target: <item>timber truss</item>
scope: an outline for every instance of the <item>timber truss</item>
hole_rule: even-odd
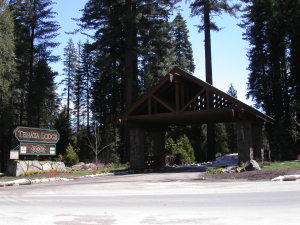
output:
[[[182,125],[199,124],[211,122],[215,123],[220,122],[235,122],[240,120],[244,120],[256,122],[272,122],[273,119],[253,108],[207,83],[195,77],[182,69],[175,67],[155,86],[151,89],[140,99],[135,103],[122,115],[121,120],[130,126],[148,128],[175,125]]]

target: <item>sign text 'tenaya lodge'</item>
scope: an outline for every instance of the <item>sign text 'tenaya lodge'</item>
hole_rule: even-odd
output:
[[[59,138],[59,134],[56,130],[40,129],[35,129],[23,127],[17,127],[15,131],[14,132],[17,139],[21,142],[34,142],[53,143],[57,143],[60,137]]]

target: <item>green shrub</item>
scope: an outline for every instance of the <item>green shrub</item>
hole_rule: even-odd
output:
[[[63,158],[64,163],[68,166],[71,166],[79,163],[79,157],[73,146],[70,144],[69,144],[66,150],[66,153]]]
[[[175,143],[174,140],[172,138],[168,138],[166,142],[166,147],[167,151],[168,151],[175,155],[180,156],[180,159],[181,163],[194,163],[195,161],[194,149],[191,144],[189,139],[186,135],[182,135]]]

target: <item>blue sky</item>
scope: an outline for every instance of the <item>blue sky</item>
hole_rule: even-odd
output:
[[[213,85],[223,91],[227,91],[231,83],[232,83],[238,92],[238,99],[251,105],[253,104],[250,100],[246,100],[247,84],[248,70],[247,72],[248,63],[247,56],[246,56],[248,45],[247,41],[243,40],[242,37],[243,29],[237,26],[240,20],[226,15],[214,19],[219,26],[223,28],[220,32],[211,32],[212,40],[212,55],[213,77]],[[57,41],[62,44],[53,51],[53,54],[63,56],[63,49],[66,45],[69,38],[72,38],[76,44],[80,39],[83,43],[86,39],[86,37],[79,34],[71,35],[65,34],[65,32],[70,32],[77,28],[76,23],[72,18],[80,18],[81,14],[80,9],[82,10],[87,0],[54,0],[57,4],[53,6],[53,10],[59,14],[55,17],[61,26],[59,38],[57,36]],[[181,12],[187,23],[189,31],[190,41],[192,44],[193,51],[196,68],[194,75],[205,81],[204,39],[204,33],[198,33],[198,29],[194,26],[199,24],[200,18],[196,17],[190,18],[190,8],[183,2],[181,5]],[[61,61],[52,65],[53,70],[62,75],[63,66],[62,61]]]

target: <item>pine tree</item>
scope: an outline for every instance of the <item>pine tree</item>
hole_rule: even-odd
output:
[[[116,116],[129,107],[136,100],[138,92],[145,80],[142,74],[154,69],[156,75],[165,68],[154,68],[146,67],[146,62],[159,62],[157,57],[153,57],[153,54],[158,54],[162,51],[166,52],[166,48],[159,49],[158,36],[169,35],[168,31],[161,29],[159,25],[165,25],[171,8],[176,1],[139,1],[133,0],[101,1],[91,0],[87,2],[83,11],[83,15],[79,22],[82,29],[90,29],[95,30],[93,37],[94,42],[90,44],[91,50],[95,58],[94,65],[93,92],[92,110],[95,118],[101,126],[101,130],[105,131],[105,127],[114,127],[113,130],[116,130],[114,123]],[[125,128],[120,129],[123,134],[121,139],[124,144],[128,138],[124,134],[129,132],[124,132]],[[123,149],[121,152],[123,161],[128,160],[128,155]],[[150,46],[144,46],[146,42]],[[105,136],[105,132],[100,131]],[[156,28],[159,32],[155,33]],[[155,49],[153,52],[151,46]],[[102,144],[106,144],[104,140]],[[152,54],[151,56],[146,54]]]
[[[175,53],[172,40],[171,25],[168,21],[168,17],[164,16],[158,17],[144,16],[143,20],[140,26],[144,26],[141,30],[142,34],[139,39],[139,43],[142,43],[138,46],[139,48],[139,62],[140,90],[142,94],[150,88],[154,86],[171,68],[174,64],[175,59]]]
[[[236,127],[235,123],[225,123],[225,127],[227,134],[227,139],[228,147],[230,151],[230,152],[235,153],[237,152],[237,134]],[[235,98],[237,98],[237,91],[234,87],[233,84],[230,84],[230,86],[227,92],[229,95]]]
[[[54,128],[58,131],[60,135],[60,139],[56,146],[57,152],[56,151],[57,155],[65,156],[66,150],[69,144],[72,144],[70,145],[74,146],[74,141],[72,137],[72,133],[71,124],[67,114],[67,109],[65,106],[58,114],[55,119]]]
[[[34,126],[41,127],[53,127],[55,118],[55,114],[58,108],[57,102],[57,96],[55,92],[56,86],[54,80],[57,74],[56,72],[53,72],[46,61],[41,58],[37,63],[34,68],[34,74],[38,74],[38,76],[34,76],[34,80],[31,82],[34,88],[32,91],[32,97],[31,101],[35,103],[30,107],[32,107],[31,111],[33,114],[31,116]]]
[[[15,47],[14,40],[14,28],[13,19],[10,11],[7,5],[5,0],[0,0],[0,34],[1,32],[0,41],[0,76],[1,80],[6,79],[10,79],[8,75],[9,72],[13,72],[14,68],[15,65],[13,60]],[[4,88],[4,85],[0,85],[2,92]]]
[[[11,143],[14,126],[17,122],[15,106],[16,100],[18,100],[14,97],[18,95],[18,91],[16,87],[16,79],[14,58],[15,56],[14,52],[15,48],[14,37],[14,27],[13,18],[8,6],[5,0],[0,0],[0,144],[0,167],[1,171],[5,171],[6,164],[8,160],[9,156],[9,150],[13,148],[12,143]]]
[[[191,8],[192,16],[200,16],[202,24],[198,26],[199,31],[204,31],[205,53],[205,58],[206,78],[206,82],[212,85],[213,84],[212,75],[211,47],[211,38],[210,31],[213,30],[218,31],[219,27],[212,21],[212,14],[219,15],[223,12],[228,13],[235,16],[235,12],[239,7],[239,5],[235,4],[230,5],[227,0],[196,0],[191,3],[190,8]],[[209,150],[208,153],[208,160],[215,160],[215,129],[214,124],[209,123],[207,126],[207,142]]]
[[[36,69],[35,68],[38,64],[40,60],[47,63],[57,61],[58,57],[52,55],[51,49],[57,46],[59,44],[52,40],[58,35],[57,33],[59,26],[54,19],[55,14],[52,10],[51,5],[54,3],[50,0],[10,0],[10,5],[13,13],[15,25],[17,67],[19,78],[19,88],[21,89],[20,106],[20,124],[23,124],[26,117],[28,126],[39,126],[39,121],[36,120],[34,111],[37,110],[33,106],[35,105],[34,98],[34,92],[37,92],[33,82],[40,75],[35,73]]]
[[[228,136],[225,123],[217,123],[215,127],[216,135],[216,152],[220,155],[228,154],[230,151],[228,143]]]
[[[74,80],[73,97],[74,111],[76,122],[76,126],[77,132],[79,132],[82,122],[83,110],[85,101],[84,100],[84,90],[85,92],[84,79],[82,72],[81,74],[80,65],[80,57],[82,54],[82,47],[83,49],[81,42],[79,42],[78,45],[78,63],[75,74],[74,75]]]
[[[71,112],[70,105],[73,98],[74,84],[74,80],[78,71],[78,63],[79,59],[77,50],[72,40],[73,39],[69,39],[67,45],[64,49],[64,60],[63,62],[65,67],[64,68],[64,74],[65,78],[61,82],[65,84],[64,92],[63,94],[67,96],[66,103],[66,107],[68,120],[70,120],[70,114]]]
[[[82,102],[84,108],[83,111],[83,121],[86,121],[87,132],[89,131],[90,123],[91,103],[91,92],[92,84],[94,69],[93,63],[94,59],[94,56],[90,49],[90,44],[88,40],[82,47],[82,48],[79,54],[80,58],[80,63],[78,73],[80,74],[83,84],[83,99],[84,97],[83,104]]]
[[[294,157],[296,152],[295,146],[293,145],[290,131],[293,112],[296,112],[295,107],[296,91],[297,87],[296,78],[293,65],[295,65],[293,60],[295,55],[293,51],[294,43],[293,35],[298,23],[294,19],[298,14],[292,10],[297,9],[294,1],[274,0],[260,1],[254,0],[252,1],[245,1],[246,3],[243,26],[246,30],[244,35],[251,45],[248,55],[250,63],[249,70],[248,96],[256,101],[256,106],[261,108],[269,115],[275,119],[274,125],[268,125],[267,130],[269,135],[271,148],[273,153],[273,158],[282,159],[290,159]]]
[[[173,44],[176,57],[175,64],[181,68],[188,71],[193,72],[194,72],[195,68],[193,56],[193,53],[191,44],[189,40],[188,30],[185,21],[180,13],[179,12],[172,22],[171,27],[172,25],[172,30]]]

